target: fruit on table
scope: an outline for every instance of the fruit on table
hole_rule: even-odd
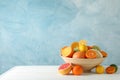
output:
[[[82,52],[86,52],[88,49],[89,48],[85,45],[79,45],[79,50]]]
[[[58,69],[58,72],[63,75],[65,75],[69,74],[72,69],[72,67],[71,63],[64,63],[66,64],[62,64]]]
[[[103,50],[101,50],[99,46],[95,45],[87,45],[87,41],[85,40],[81,40],[78,42],[72,42],[70,46],[66,46],[61,49],[61,56],[65,57],[74,58],[78,58],[78,59],[82,58],[87,59],[94,59],[106,57],[109,55]],[[83,69],[80,65],[76,65],[73,63],[74,66],[73,67],[71,63],[64,63],[66,64],[62,64],[59,68],[58,70],[59,72],[60,73],[64,75],[65,74],[69,74],[71,71],[72,69],[72,73],[75,75],[79,75],[83,73]],[[96,66],[96,73],[100,74],[104,73],[105,70],[107,72],[105,73],[111,74],[116,72],[118,68],[117,67],[116,65],[112,64],[110,66],[105,69],[103,69],[105,68],[101,65]],[[72,59],[74,60],[76,59]]]
[[[95,50],[93,50],[91,49],[87,51],[85,55],[86,57],[87,58],[88,58],[92,59],[97,57],[97,54]]]
[[[72,57],[73,58],[85,58],[85,53],[83,52],[78,51],[74,53]]]
[[[64,46],[61,50],[61,55],[65,57],[72,57],[73,53],[73,49],[70,47],[65,46],[65,48]]]
[[[93,44],[92,49],[95,49],[101,51],[100,47],[96,45],[94,45]]]
[[[114,66],[108,66],[105,70],[107,74],[111,74],[115,73],[116,69]]]
[[[103,56],[103,57],[107,57],[107,53],[106,52],[102,50],[103,51],[100,51]]]
[[[105,73],[104,72],[104,67],[101,65],[97,65],[96,68],[96,73],[101,74]]]
[[[81,75],[83,73],[83,69],[80,65],[77,65],[73,66],[73,67],[72,71],[73,75]]]
[[[115,72],[117,72],[118,68],[116,64],[111,64],[110,66],[116,67],[115,68]]]

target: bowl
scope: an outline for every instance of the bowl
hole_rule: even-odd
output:
[[[92,70],[90,69],[92,69],[103,62],[106,57],[102,58],[88,59],[84,59],[80,58],[82,59],[77,58],[73,58],[65,57],[61,56],[63,60],[67,63],[72,63],[73,65],[78,64],[76,65],[81,65],[82,66],[84,71],[87,72]]]

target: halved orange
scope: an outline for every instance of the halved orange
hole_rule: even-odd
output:
[[[72,57],[73,53],[73,49],[70,47],[66,46],[62,48],[61,51],[61,55],[65,57]]]
[[[115,73],[116,70],[114,66],[108,66],[105,70],[107,74],[111,74]]]
[[[97,55],[96,51],[95,51],[91,49],[87,51],[85,55],[87,57],[85,58],[89,58],[92,59],[97,57]]]
[[[79,42],[74,42],[71,44],[71,48],[74,50],[79,48]]]

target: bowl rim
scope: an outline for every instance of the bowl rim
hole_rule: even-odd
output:
[[[92,59],[84,58],[74,58],[66,57],[59,55],[63,58],[70,59],[74,59],[85,60],[93,60],[104,59],[108,57],[96,58]]]

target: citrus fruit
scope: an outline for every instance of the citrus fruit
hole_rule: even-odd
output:
[[[88,49],[89,48],[85,45],[79,45],[79,50],[82,52],[86,52]]]
[[[101,51],[100,47],[96,45],[94,45],[93,44],[92,49],[95,49]]]
[[[72,69],[72,67],[71,63],[64,63],[66,64],[62,64],[58,69],[58,72],[61,74],[65,75],[69,74]]]
[[[117,72],[118,68],[116,64],[111,64],[110,66],[116,67],[115,68],[115,72]]]
[[[101,74],[105,73],[104,72],[104,67],[102,65],[98,65],[97,67],[96,65],[96,73]]]
[[[87,57],[85,58],[89,58],[92,59],[97,57],[97,55],[96,51],[95,51],[91,49],[87,51],[85,55]]]
[[[111,74],[115,73],[116,69],[114,66],[108,66],[105,70],[107,74]]]
[[[73,50],[78,49],[79,45],[79,43],[77,42],[73,42],[71,45],[71,47]]]
[[[100,51],[99,51],[95,49],[90,49],[95,51],[97,55],[96,58],[102,58],[103,56]]]
[[[61,55],[65,57],[72,57],[73,53],[73,51],[71,47],[66,46],[62,48],[61,51]]]
[[[103,56],[103,57],[107,57],[107,53],[104,51],[100,51]]]
[[[75,75],[81,75],[83,72],[83,68],[79,65],[75,65],[74,67],[73,65],[72,73]]]
[[[72,57],[73,58],[85,58],[85,53],[83,52],[78,51],[74,53]]]

